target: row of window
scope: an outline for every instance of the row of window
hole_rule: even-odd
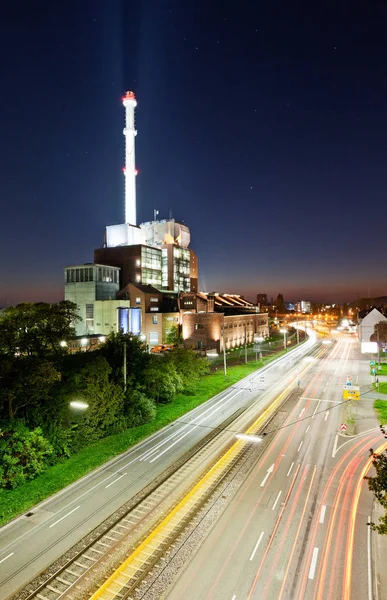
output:
[[[72,268],[66,269],[66,283],[92,282],[94,279],[94,267],[82,267],[80,268]],[[96,270],[96,281],[103,282],[118,283],[118,270],[107,267],[97,267]]]

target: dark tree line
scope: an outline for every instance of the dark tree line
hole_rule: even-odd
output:
[[[158,404],[172,402],[179,393],[192,393],[199,378],[208,371],[207,361],[179,347],[163,356],[150,355],[138,337],[114,333],[95,351],[70,354],[61,341],[69,342],[74,336],[72,325],[77,317],[76,306],[68,301],[56,304],[23,304],[7,309],[0,314],[0,487],[13,488],[41,473],[48,466],[67,458],[85,446],[102,438],[148,422],[155,417]],[[72,410],[71,402],[75,400],[82,401],[88,408],[81,412]],[[127,383],[124,387],[124,344],[126,348]]]

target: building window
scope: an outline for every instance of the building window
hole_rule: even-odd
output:
[[[158,332],[149,332],[149,341],[151,345],[158,344]]]
[[[194,328],[196,330],[204,330],[204,324],[200,323],[195,323]]]
[[[92,304],[86,304],[86,319],[93,319],[94,317],[94,305]]]
[[[91,266],[89,269],[89,280],[90,282],[93,281],[93,269]]]
[[[150,311],[153,312],[157,312],[159,311],[159,307],[150,307]]]
[[[151,297],[150,300],[150,302],[157,302],[160,300],[156,297]]]
[[[77,268],[76,271],[76,282],[79,282],[80,278],[79,280],[79,268]]]
[[[158,315],[153,315],[152,319],[152,323],[155,325],[158,324]]]
[[[140,305],[141,303],[141,299],[140,297],[136,297],[136,305]]]

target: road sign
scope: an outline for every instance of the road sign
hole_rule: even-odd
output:
[[[346,431],[347,429],[347,425],[344,423],[342,423],[340,428],[342,432],[343,431]]]
[[[351,384],[349,385],[344,386],[343,395],[343,399],[346,400],[359,400],[360,398],[360,390],[359,386],[352,386]]]

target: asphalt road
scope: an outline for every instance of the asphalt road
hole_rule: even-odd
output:
[[[351,440],[336,435],[342,420],[347,418],[346,409],[340,404],[347,375],[351,375],[354,384],[358,377],[362,392],[370,388],[370,380],[367,362],[360,354],[357,340],[346,337],[341,338],[322,359],[316,359],[303,386],[302,395],[284,423],[292,425],[280,429],[265,453],[214,525],[208,535],[165,596],[165,600],[247,600],[251,599],[268,600],[372,600],[372,572],[371,542],[367,522],[372,513],[372,498],[363,479],[363,468],[367,461],[369,447],[378,448],[384,441],[373,418],[360,420],[361,435]]]
[[[223,392],[114,460],[108,463],[31,510],[32,516],[22,516],[0,530],[0,582],[1,598],[5,599],[19,589],[91,531],[123,504],[129,500],[208,434],[209,428],[217,427],[234,412],[255,400],[258,412],[269,404],[279,392],[295,378],[297,372],[308,358],[302,358],[315,348],[313,337],[307,343]]]

